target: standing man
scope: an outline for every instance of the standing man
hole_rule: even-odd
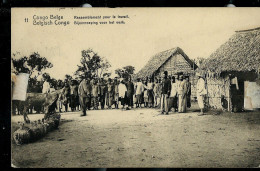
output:
[[[79,100],[81,107],[82,112],[84,112],[80,115],[82,116],[86,116],[86,109],[90,110],[91,100],[91,85],[89,80],[83,79],[79,85],[78,90]]]
[[[58,109],[60,113],[62,112],[62,110],[61,112],[62,108],[63,94],[61,93],[60,92],[57,102]],[[63,83],[60,79],[58,82],[58,87],[57,88],[58,90],[63,89]]]
[[[204,115],[204,100],[205,96],[207,93],[205,86],[205,82],[201,74],[197,73],[198,81],[196,86],[197,92],[197,98],[199,107],[201,111],[200,114],[197,115],[200,116]]]
[[[94,110],[98,110],[98,106],[99,102],[98,98],[100,94],[100,88],[97,82],[97,79],[94,79],[93,82],[92,90],[93,100],[93,108]]]
[[[140,107],[141,109],[142,99],[142,95],[144,90],[144,86],[142,82],[140,81],[140,77],[139,79],[138,77],[137,82],[135,86],[135,93],[137,101],[136,108]]]
[[[144,81],[143,79],[144,91],[142,97],[145,109],[147,106],[148,108],[148,96],[147,87],[147,83],[146,78]]]
[[[119,84],[117,78],[115,78],[114,81],[114,99],[115,109],[118,109],[119,97],[119,86],[118,88]]]
[[[179,111],[177,109],[177,84],[175,80],[176,80],[174,76],[172,76],[171,91],[169,101],[169,110],[171,110],[171,108],[174,108],[174,112],[175,112]]]
[[[170,94],[171,88],[171,82],[168,78],[168,72],[166,71],[164,71],[162,83],[162,87],[161,102],[161,114],[164,114],[164,111],[167,116],[168,114],[168,109],[169,111],[168,104],[168,98]]]
[[[47,97],[50,92],[50,87],[49,78],[50,80],[49,76],[47,76],[43,78],[44,83],[43,84],[42,88],[42,92],[45,96],[46,99]],[[44,105],[43,109],[45,112],[46,113],[47,113],[47,109]]]
[[[78,94],[78,88],[76,84],[76,81],[75,80],[71,80],[71,84],[70,89],[71,93],[70,91],[70,103],[71,111],[75,111],[76,109]]]
[[[186,97],[187,93],[186,95],[187,91],[187,84],[185,80],[183,79],[183,75],[180,75],[179,78],[178,93],[178,111],[179,113],[183,113],[186,112],[187,102],[187,95]]]
[[[189,80],[189,76],[185,76],[187,77],[184,79],[186,79],[187,89],[187,94],[186,92],[187,96],[187,108],[190,108],[191,106],[191,82]]]
[[[99,84],[100,90],[100,97],[101,109],[104,109],[105,103],[106,94],[107,90],[107,85],[105,83],[103,78],[102,77]]]
[[[68,106],[70,98],[70,87],[68,83],[66,82],[65,81],[65,86],[62,93],[63,95],[63,104],[65,107],[65,112],[68,112]]]
[[[123,106],[122,108],[123,110],[126,103],[126,95],[127,89],[125,84],[124,83],[123,78],[122,80],[121,78],[120,83],[118,87],[119,91],[119,98],[121,102],[122,107]]]
[[[49,76],[47,76],[43,79],[44,81],[42,91],[43,94],[47,94],[50,93],[50,89]]]
[[[111,78],[108,78],[107,89],[107,98],[106,102],[107,102],[108,109],[111,109],[112,104],[113,106],[114,98],[114,86],[112,82]]]
[[[149,81],[147,85],[147,89],[148,99],[148,107],[151,108],[154,106],[154,92],[153,94],[154,83],[151,77],[150,76]]]
[[[129,107],[133,108],[133,101],[134,89],[134,85],[132,81],[131,82],[131,78],[130,75],[126,84],[127,90],[127,99],[128,109]]]
[[[162,88],[161,84],[161,80],[158,78],[156,78],[156,82],[153,90],[155,99],[154,101],[155,105],[155,107],[160,107],[160,103],[161,93],[161,86]]]

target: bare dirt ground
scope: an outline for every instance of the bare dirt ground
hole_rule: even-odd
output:
[[[74,112],[62,113],[62,120],[58,130],[49,133],[44,137],[36,142],[19,146],[12,143],[12,162],[15,167],[95,167],[99,168],[116,167],[180,167],[182,168],[193,167],[259,167],[260,163],[260,112],[232,113],[223,113],[218,115],[214,115],[210,112],[204,116],[197,116],[197,113],[191,111],[181,114],[172,112],[168,115],[159,115],[159,109],[135,109],[127,111],[117,110],[106,110],[88,111],[88,116],[84,117],[80,117],[80,112]],[[34,114],[29,116],[31,120],[42,118],[43,114]],[[12,116],[12,123],[22,120],[22,116]],[[11,128],[16,129],[17,125],[13,124]]]

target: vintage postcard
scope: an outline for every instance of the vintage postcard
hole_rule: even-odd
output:
[[[11,35],[12,127],[12,167],[25,168],[69,168],[73,167],[88,168],[134,167],[151,168],[200,168],[247,167],[252,168],[260,166],[260,58],[260,8],[87,8],[13,8],[11,12]]]

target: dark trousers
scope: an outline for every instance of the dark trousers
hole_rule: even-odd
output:
[[[133,95],[127,95],[127,105],[133,107]]]
[[[71,95],[70,100],[70,106],[72,110],[73,111],[74,111],[76,107],[77,99],[78,97],[75,95]]]
[[[86,109],[90,109],[91,105],[91,99],[88,97],[84,97],[80,96],[79,99],[82,111],[85,116],[86,112]]]
[[[120,101],[122,106],[124,106],[127,102],[126,97],[119,97],[119,101]]]
[[[187,95],[187,107],[190,108],[191,106],[191,95]]]
[[[104,95],[100,95],[101,110],[102,109],[104,109],[105,101],[105,93]]]
[[[175,108],[173,109],[177,110],[178,106],[177,102],[178,100],[177,96],[173,97],[170,97],[169,99],[169,103],[168,108],[169,106],[169,110],[170,112],[171,108]]]

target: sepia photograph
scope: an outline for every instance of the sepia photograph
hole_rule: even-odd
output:
[[[11,167],[18,168],[242,168],[260,168],[260,12],[259,8],[90,8],[85,8],[11,8],[11,15]]]

